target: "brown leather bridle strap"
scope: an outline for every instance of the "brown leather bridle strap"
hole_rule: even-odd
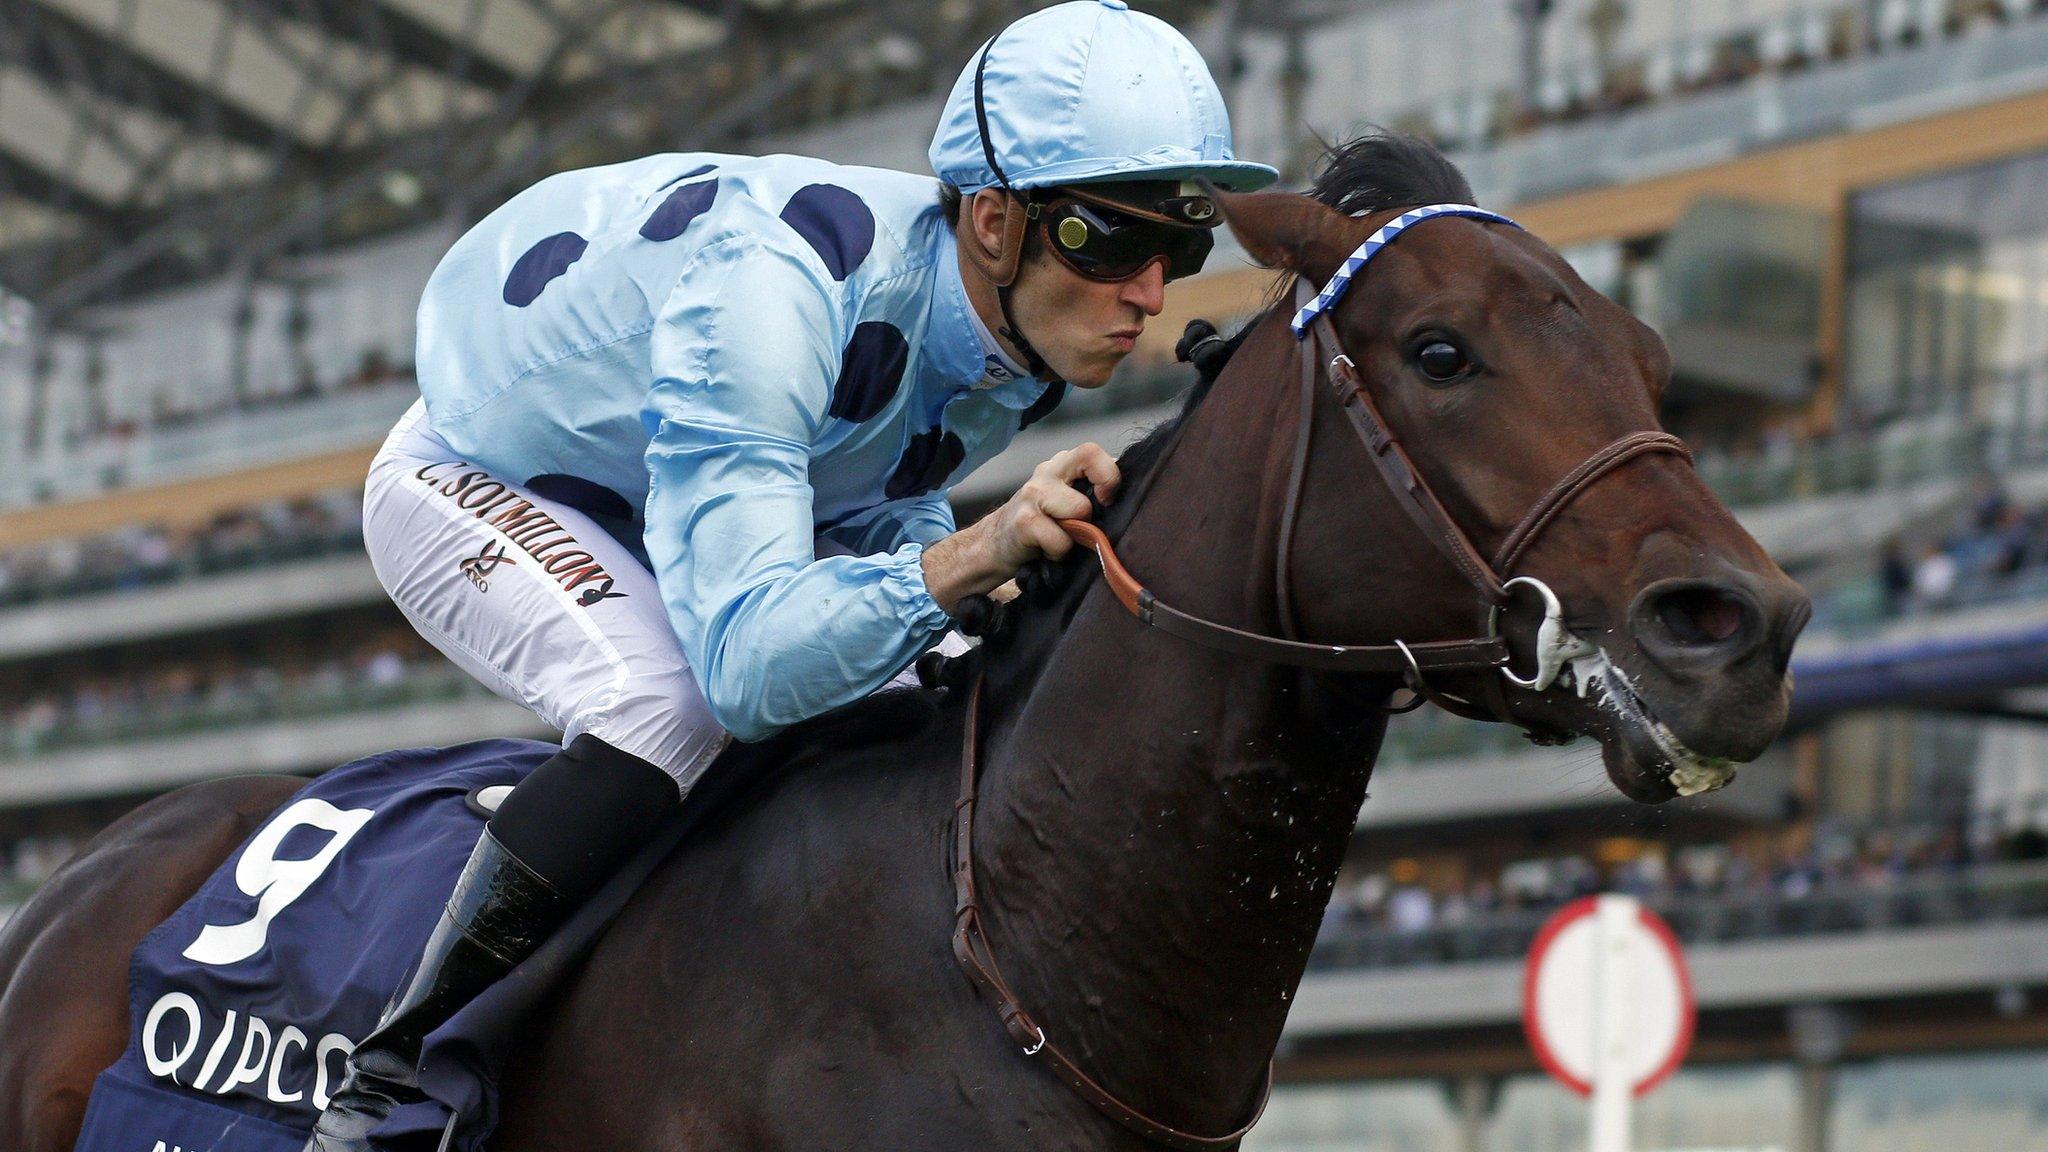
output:
[[[1315,422],[1317,377],[1314,345],[1312,341],[1300,348],[1300,403],[1293,454],[1287,480],[1275,555],[1275,586],[1281,632],[1287,640],[1300,640],[1298,619],[1292,596],[1291,560],[1295,527],[1304,490]]]
[[[1691,463],[1693,458],[1688,447],[1672,434],[1653,431],[1639,431],[1616,440],[1590,457],[1557,482],[1542,496],[1504,540],[1493,562],[1494,571],[1511,572],[1539,535],[1571,501],[1608,472],[1639,456],[1652,453],[1673,453]]]
[[[1500,578],[1457,525],[1393,433],[1350,358],[1344,352],[1326,315],[1316,317],[1303,351],[1306,372],[1314,372],[1321,344],[1332,350],[1328,378],[1341,407],[1401,507],[1429,541],[1478,592],[1484,604],[1501,605],[1508,598]]]
[[[1233,1146],[1256,1125],[1272,1095],[1273,1071],[1269,1061],[1260,1100],[1250,1120],[1230,1134],[1208,1137],[1192,1134],[1151,1119],[1089,1077],[1024,1009],[1001,974],[983,929],[974,876],[973,831],[979,772],[979,721],[982,678],[977,674],[966,705],[961,794],[955,806],[955,856],[952,870],[956,897],[956,926],[952,943],[955,958],[978,991],[993,1003],[1006,1030],[1026,1054],[1040,1059],[1062,1082],[1111,1120],[1145,1138],[1185,1152],[1208,1152]]]

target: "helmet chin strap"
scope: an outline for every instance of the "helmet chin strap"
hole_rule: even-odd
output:
[[[972,198],[964,199],[956,226],[963,276],[969,267],[994,289],[1000,313],[1000,323],[987,325],[1015,351],[1024,368],[1035,377],[1059,381],[1014,318],[1010,295],[1022,261],[1025,242],[1024,228],[1013,226],[1012,222],[1022,217],[1023,196],[1011,191],[1005,209],[1001,250],[992,254],[976,232]]]
[[[1060,378],[1050,367],[1024,334],[1012,315],[1010,304],[1011,284],[1005,284],[995,288],[1003,323],[997,330],[999,336],[1009,342],[1022,358],[1025,366],[1035,377],[1058,382]]]

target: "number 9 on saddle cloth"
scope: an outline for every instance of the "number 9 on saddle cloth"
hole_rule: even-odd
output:
[[[395,751],[353,762],[318,778],[266,821],[181,908],[143,939],[130,966],[131,1018],[127,1049],[96,1081],[77,1149],[81,1152],[132,1152],[156,1148],[208,1149],[214,1152],[296,1152],[342,1077],[345,1057],[372,1028],[419,953],[484,823],[483,814],[464,801],[482,789],[515,784],[556,749],[532,741],[488,740],[449,748]],[[437,1106],[421,1115],[393,1118],[438,1136],[447,1112]]]

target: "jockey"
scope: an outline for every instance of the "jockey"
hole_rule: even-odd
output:
[[[308,1149],[367,1149],[368,1135],[396,1105],[420,1099],[415,1068],[424,1036],[525,957],[659,828],[730,739],[754,740],[872,693],[948,634],[950,610],[965,596],[994,590],[1026,562],[1070,548],[1055,519],[1088,515],[1078,478],[1107,500],[1119,479],[1112,458],[1092,443],[1051,457],[997,513],[956,530],[945,492],[1076,387],[1101,387],[1163,302],[1164,283],[1201,267],[1219,217],[1195,178],[1244,191],[1273,181],[1274,169],[1234,159],[1226,109],[1201,57],[1175,29],[1116,0],[1077,0],[1023,17],[981,48],[953,86],[929,154],[939,180],[797,157],[672,154],[554,176],[517,195],[458,240],[432,275],[419,310],[417,365],[423,399],[398,423],[371,467],[365,493],[365,540],[381,583],[418,630],[456,664],[565,733],[565,747],[510,793],[491,818],[410,981],[356,1050]]]

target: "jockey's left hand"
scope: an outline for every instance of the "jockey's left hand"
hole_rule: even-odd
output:
[[[1092,511],[1089,498],[1072,485],[1083,478],[1092,486],[1097,504],[1112,501],[1121,478],[1115,460],[1098,445],[1090,442],[1060,453],[1037,466],[1029,480],[1001,507],[973,525],[927,547],[922,555],[926,586],[940,606],[951,614],[964,596],[988,592],[1008,580],[1026,564],[1045,556],[1057,560],[1073,548],[1073,541],[1056,522],[1063,519],[1088,519]]]

